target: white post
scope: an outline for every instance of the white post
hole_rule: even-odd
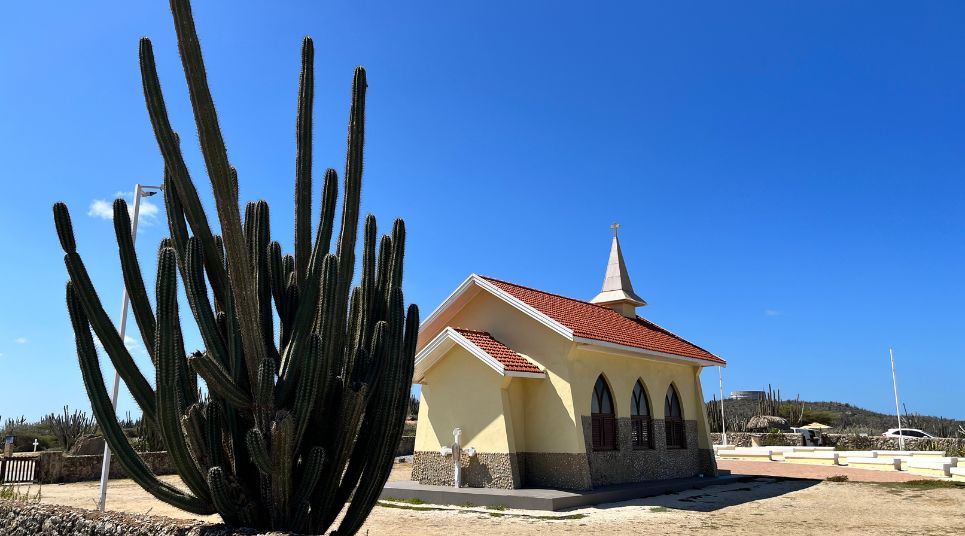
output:
[[[104,511],[106,506],[107,484],[111,459],[111,453],[105,439],[100,482],[100,493],[97,505],[99,511]],[[143,186],[136,184],[134,192],[132,222],[131,220],[132,234],[132,242],[136,242],[140,203],[142,197],[152,195],[156,192],[144,192],[145,187],[159,190],[163,187],[153,186]],[[129,298],[125,284],[123,289],[121,311],[119,322],[119,336],[123,343],[125,339],[126,327],[128,312]],[[119,387],[119,374],[115,368],[111,400],[113,407],[116,410]]]
[[[893,383],[896,405],[896,413],[898,421],[899,445],[899,450],[904,450],[904,439],[901,418],[899,398],[897,386],[894,357],[893,349],[889,348],[889,350],[891,361],[891,366],[893,379]]]
[[[455,428],[453,432],[454,438],[454,443],[452,447],[452,453],[454,464],[454,487],[458,488],[461,487],[461,435],[462,431],[461,428]]]
[[[727,445],[726,433],[726,429],[724,409],[724,395],[722,375],[722,367],[718,365],[721,402],[720,401],[722,432],[722,445]]]

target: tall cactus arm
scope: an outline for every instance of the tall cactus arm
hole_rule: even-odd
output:
[[[237,526],[244,526],[251,527],[258,526],[258,518],[257,507],[248,497],[241,485],[226,472],[223,467],[216,466],[208,470],[207,481],[211,490],[212,500],[217,508],[218,512],[224,519],[226,523]]]
[[[311,251],[312,233],[312,215],[311,211],[312,199],[312,146],[314,85],[314,47],[311,37],[304,37],[302,49],[296,128],[296,169],[295,192],[295,234],[294,241],[296,281],[301,284],[307,276]]]
[[[197,191],[190,177],[180,149],[178,137],[170,125],[156,68],[152,45],[149,39],[141,38],[139,53],[143,91],[149,115],[160,150],[166,166],[166,175],[174,185],[177,199],[183,207],[184,214],[195,235],[200,238],[204,246],[212,289],[217,301],[223,304],[227,298],[225,293],[229,291],[229,284],[224,266],[217,264],[215,260],[221,258]],[[166,197],[166,202],[173,201],[169,193]]]
[[[152,495],[162,501],[184,510],[201,515],[209,515],[215,512],[211,502],[189,495],[174,487],[159,480],[132,448],[119,424],[104,383],[88,321],[80,301],[69,282],[67,288],[67,304],[74,330],[80,367],[87,392],[91,401],[92,409],[106,441],[117,460],[133,480]]]
[[[138,261],[131,229],[132,229],[127,204],[123,199],[117,198],[113,206],[113,219],[123,277],[133,313],[145,346],[151,359],[155,361],[153,343],[155,336],[156,323],[153,312],[146,290]]]
[[[395,425],[394,416],[397,409],[394,405],[392,388],[401,382],[406,385],[411,385],[411,370],[405,377],[405,361],[402,355],[406,343],[403,339],[405,325],[418,327],[418,310],[410,308],[410,315],[408,319],[403,318],[403,299],[401,291],[397,289],[392,295],[387,322],[379,322],[385,329],[374,336],[379,350],[371,362],[358,365],[358,369],[368,366],[369,370],[357,370],[357,374],[367,377],[371,375],[383,376],[374,380],[368,380],[373,388],[373,393],[368,402],[358,440],[354,445],[349,464],[335,497],[335,504],[341,504],[349,498],[363,474],[376,457],[383,444],[397,444],[398,439],[393,443],[392,436],[382,436]],[[404,422],[404,414],[398,420]],[[409,397],[405,397],[406,405]],[[334,518],[326,520],[330,523]]]
[[[252,246],[251,257],[253,268],[253,277],[257,294],[256,301],[260,317],[259,329],[264,341],[264,346],[267,351],[267,356],[272,358],[278,365],[280,358],[274,340],[272,301],[272,294],[269,271],[270,237],[270,219],[269,204],[263,200],[259,200],[255,205],[254,215],[252,225],[253,236],[251,242]]]
[[[217,361],[207,354],[200,354],[189,359],[188,363],[194,371],[204,379],[211,393],[221,398],[235,408],[246,411],[250,411],[252,402],[249,396],[240,388],[234,382],[227,371]]]
[[[332,353],[337,332],[341,326],[337,312],[333,310],[336,302],[336,296],[338,281],[338,259],[333,255],[329,254],[321,261],[320,277],[316,287],[320,289],[321,294],[317,299],[316,309],[325,309],[319,315],[319,321],[310,331],[307,326],[303,326],[303,331],[319,334],[326,343],[320,354],[327,360],[325,366],[320,373],[324,376],[332,374],[336,369],[336,361]],[[298,384],[301,369],[304,365],[303,361],[312,353],[306,352],[305,343],[296,348],[292,348],[296,341],[292,341],[289,345],[289,370],[281,370],[279,376],[278,397],[279,403],[283,404],[291,399]],[[306,342],[311,335],[307,335]]]
[[[196,460],[192,459],[181,428],[180,417],[185,408],[181,405],[186,398],[186,394],[181,392],[184,384],[180,379],[179,369],[185,357],[177,339],[177,267],[176,254],[173,248],[165,248],[159,253],[157,283],[157,310],[158,334],[156,341],[157,369],[157,384],[166,387],[158,390],[158,422],[161,434],[173,463],[180,477],[194,494],[206,500],[210,498],[207,482]]]
[[[81,258],[76,251],[75,241],[68,210],[64,203],[56,203],[53,208],[55,223],[60,241],[65,251],[65,263],[74,287],[74,291],[84,308],[84,313],[104,347],[113,364],[148,421],[156,422],[156,404],[154,390],[138,368],[103,307],[98,297]]]
[[[391,273],[389,287],[402,288],[404,254],[405,250],[405,242],[406,234],[404,221],[399,217],[393,224],[392,239],[393,249],[391,263]]]
[[[185,221],[185,214],[183,206],[178,196],[176,184],[172,176],[171,167],[165,163],[165,170],[163,187],[165,192],[165,209],[170,237],[177,252],[179,261],[183,263],[185,250],[189,236],[188,227]]]
[[[275,363],[271,358],[266,358],[261,361],[257,371],[257,382],[254,387],[255,391],[254,401],[255,415],[255,421],[260,429],[268,430],[271,422],[275,414],[274,393],[275,389]]]
[[[201,469],[203,473],[213,465],[209,458],[209,446],[207,442],[207,430],[208,426],[205,414],[206,404],[202,403],[194,403],[187,408],[184,415],[181,418],[181,427],[186,440],[187,445],[192,457]]]
[[[302,372],[299,378],[299,384],[292,407],[292,416],[295,423],[294,430],[294,445],[300,445],[305,430],[311,419],[312,411],[316,409],[316,402],[326,359],[322,352],[322,342],[318,334],[313,334],[310,339],[309,354],[302,368]]]
[[[287,529],[290,512],[290,503],[293,486],[293,478],[295,446],[294,441],[294,419],[290,413],[286,413],[276,420],[271,429],[272,444],[271,453],[272,457],[271,492],[272,499],[271,514],[273,527],[277,529]]]
[[[394,373],[382,383],[386,406],[381,413],[385,421],[380,424],[385,432],[383,440],[378,443],[378,448],[368,463],[350,504],[335,534],[339,536],[350,536],[356,534],[378,499],[380,493],[391,472],[395,446],[401,437],[404,426],[404,418],[410,394],[416,344],[418,335],[419,319],[418,309],[414,304],[409,307],[405,329],[405,337],[395,361]]]
[[[354,253],[357,236],[363,167],[365,102],[367,83],[365,69],[360,66],[355,71],[352,87],[352,97],[349,121],[345,170],[344,174],[345,188],[343,202],[341,226],[336,253],[341,262],[342,280],[340,287],[340,293],[346,292],[351,281],[354,268]]]
[[[245,247],[238,204],[237,180],[233,175],[208,84],[199,42],[189,2],[185,0],[170,0],[182,63],[190,94],[202,152],[211,182],[225,245],[234,304],[238,319],[245,357],[249,370],[250,380],[254,383],[258,361],[267,354],[264,338],[260,327],[255,283],[249,269],[249,255]]]
[[[271,293],[275,304],[276,312],[283,327],[287,318],[287,311],[286,290],[288,279],[285,267],[285,263],[280,244],[276,241],[272,241],[269,245],[268,252],[268,273]]]
[[[337,198],[337,187],[338,179],[336,171],[330,168],[325,173],[318,230],[309,265],[309,275],[305,282],[298,287],[299,301],[291,316],[292,329],[288,343],[284,349],[280,366],[280,375],[282,379],[294,378],[298,364],[293,362],[300,351],[313,327],[313,321],[320,288],[320,272],[324,258],[328,254],[333,230]]]
[[[251,428],[246,435],[246,443],[251,460],[261,473],[266,475],[270,475],[272,471],[271,458],[264,436],[258,428]]]
[[[216,400],[209,400],[205,408],[205,419],[206,427],[204,431],[208,447],[207,455],[210,466],[224,466],[227,462],[225,455],[225,449],[223,433],[224,419],[224,409],[221,403]]]
[[[189,305],[197,324],[208,354],[221,364],[227,367],[229,359],[227,346],[218,327],[217,320],[209,302],[204,273],[203,247],[197,238],[191,236],[185,247],[185,258],[183,259],[185,291]]]

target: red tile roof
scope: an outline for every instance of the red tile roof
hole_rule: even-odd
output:
[[[634,319],[628,318],[608,308],[587,302],[542,291],[484,276],[480,276],[487,281],[573,331],[574,336],[591,339],[702,360],[717,364],[726,364],[724,360],[643,318],[638,316]]]
[[[457,332],[498,361],[504,366],[506,371],[540,373],[541,371],[536,365],[492,337],[488,332],[478,331],[461,328],[452,328]]]

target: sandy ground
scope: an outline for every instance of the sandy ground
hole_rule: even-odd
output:
[[[835,483],[760,477],[753,481],[557,513],[406,505],[376,507],[360,533],[374,535],[389,534],[393,536],[471,534],[527,536],[538,534],[675,534],[718,535],[725,531],[733,534],[808,535],[825,533],[883,535],[909,534],[954,535],[965,534],[965,489],[913,490],[890,484],[866,483]],[[129,480],[112,480],[108,504],[111,510],[185,518],[195,517],[158,502]],[[42,501],[84,508],[94,508],[98,488],[95,482],[42,486]],[[392,480],[409,479],[410,466],[400,465],[393,471]],[[216,515],[204,519],[220,521]],[[175,483],[177,477],[164,477]]]

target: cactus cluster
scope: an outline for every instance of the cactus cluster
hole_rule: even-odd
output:
[[[405,230],[402,220],[395,221],[390,234],[377,238],[376,218],[367,215],[363,230],[361,273],[353,287],[363,159],[365,70],[357,68],[353,82],[340,228],[331,254],[338,194],[338,173],[328,168],[323,179],[319,223],[312,237],[312,172],[313,42],[307,37],[303,44],[296,130],[295,226],[293,254],[286,254],[270,234],[268,205],[263,201],[248,203],[241,218],[237,175],[228,158],[209,88],[188,0],[170,1],[201,147],[216,202],[221,235],[211,229],[167,115],[149,39],[140,40],[140,66],[147,108],[164,161],[164,200],[170,235],[161,241],[157,259],[156,298],[152,308],[136,256],[126,202],[116,199],[113,210],[121,269],[136,323],[155,368],[154,385],[139,370],[102,305],[78,251],[66,205],[54,204],[54,217],[69,276],[65,297],[75,334],[80,368],[95,416],[115,457],[134,481],[157,498],[194,514],[220,514],[229,525],[306,533],[325,533],[344,509],[336,534],[355,534],[374,505],[390,471],[406,415],[419,320],[416,306],[404,307],[402,288]],[[98,339],[150,425],[161,436],[185,489],[160,481],[137,456],[122,431],[103,380],[93,335]],[[205,349],[186,354],[178,309],[179,279]]]

